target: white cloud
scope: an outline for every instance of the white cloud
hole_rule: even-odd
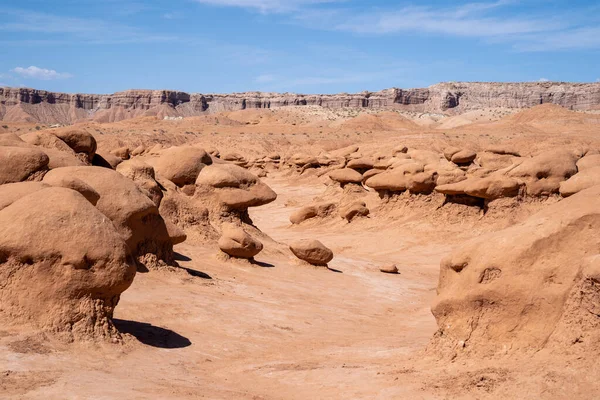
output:
[[[546,78],[541,78],[537,81],[539,82],[543,82],[541,83],[545,82],[549,82],[550,80]]]
[[[168,20],[179,19],[183,17],[183,14],[182,14],[178,12],[167,12],[162,15],[163,18]]]
[[[71,78],[73,76],[68,73],[60,73],[54,70],[36,67],[37,66],[31,66],[26,68],[20,67],[16,67],[11,71],[25,78],[37,79],[42,80],[51,80]]]
[[[199,3],[217,6],[238,7],[256,10],[263,13],[277,13],[294,11],[304,6],[337,2],[341,0],[194,0]]]
[[[47,34],[42,36],[54,35],[54,37],[34,40],[28,39],[18,39],[10,41],[5,41],[1,43],[14,44],[22,43],[38,45],[47,43],[51,44],[70,43],[78,41],[88,44],[112,44],[135,43],[150,43],[172,41],[176,39],[173,35],[159,35],[147,32],[138,28],[110,21],[92,18],[78,18],[24,10],[5,8],[0,8],[0,15],[7,15],[10,22],[0,22],[0,32],[30,33]]]
[[[556,51],[569,50],[596,49],[600,48],[600,27],[586,27],[582,28],[559,30],[550,34],[545,34],[525,35],[515,46],[516,50],[536,52],[537,51]]]
[[[386,34],[406,32],[413,33],[426,33],[470,37],[494,37],[543,32],[558,29],[557,22],[535,17],[506,17],[500,18],[486,15],[494,8],[504,6],[507,2],[497,2],[492,4],[469,3],[455,7],[443,9],[430,7],[407,7],[392,11],[378,11],[356,17],[352,16],[335,24],[335,29],[359,33]]]
[[[507,43],[519,51],[560,51],[569,50],[600,49],[600,29],[598,25],[597,10],[575,7],[561,14],[546,15],[543,10],[523,12],[517,7],[519,2],[515,0],[501,0],[489,3],[480,2],[466,3],[448,7],[416,6],[379,8],[370,7],[361,12],[345,10],[341,8],[309,9],[300,10],[291,17],[295,23],[311,28],[372,35],[431,35],[445,38],[449,36],[482,39],[489,43]]]
[[[260,75],[255,78],[254,81],[257,83],[267,83],[274,82],[277,78],[273,75],[267,74],[263,74],[265,75]]]

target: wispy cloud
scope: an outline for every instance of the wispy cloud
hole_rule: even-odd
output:
[[[588,27],[571,29],[567,29],[560,31],[552,32],[548,34],[525,35],[514,46],[516,50],[527,52],[559,51],[568,50],[600,49],[600,27]]]
[[[541,78],[537,81],[542,83],[546,82],[549,82],[550,80],[546,78]]]
[[[254,82],[259,83],[269,83],[273,82],[277,80],[277,77],[273,75],[269,74],[258,75],[254,80]]]
[[[573,7],[567,12],[560,14],[550,14],[542,10],[537,11],[530,8],[524,11],[518,7],[520,2],[513,0],[502,0],[493,2],[482,3],[474,2],[449,7],[413,6],[380,9],[369,6],[360,12],[355,10],[340,8],[329,8],[325,10],[304,9],[290,16],[291,20],[298,24],[315,29],[340,31],[364,35],[397,35],[453,37],[460,37],[484,40],[489,43],[506,43],[519,51],[556,51],[600,48],[600,18],[595,8]]]
[[[183,17],[183,14],[179,12],[167,12],[162,15],[162,18],[169,20],[179,19]]]
[[[42,80],[48,80],[65,79],[73,77],[68,73],[60,73],[54,70],[36,67],[37,66],[30,66],[26,68],[21,67],[17,67],[12,70],[11,71],[21,76],[21,77]]]
[[[288,12],[299,9],[301,7],[327,3],[339,2],[341,0],[195,0],[196,2],[204,4],[216,6],[237,7],[256,10],[262,13],[277,13]]]
[[[496,17],[489,15],[491,11],[506,5],[507,1],[501,1],[490,4],[470,3],[450,8],[416,7],[406,7],[395,10],[378,11],[364,14],[356,17],[349,17],[335,24],[334,29],[359,33],[385,34],[409,32],[414,33],[424,33],[470,37],[492,37],[543,32],[557,29],[557,21],[552,21],[542,17],[526,16]]]
[[[89,44],[112,44],[173,41],[175,37],[168,35],[159,35],[147,32],[138,28],[118,23],[92,18],[81,18],[9,8],[0,8],[0,15],[9,16],[8,21],[0,22],[0,31],[25,34],[47,34],[45,39],[35,39],[25,38],[13,41],[45,43],[59,43],[63,40],[67,40],[71,43],[79,41]]]
[[[255,78],[254,82],[259,85],[261,90],[278,91],[300,88],[313,88],[318,87],[321,92],[328,92],[327,87],[330,87],[341,84],[363,84],[367,85],[379,79],[396,79],[404,70],[395,68],[390,70],[364,71],[354,71],[350,72],[336,71],[324,71],[319,74],[309,75],[287,74],[275,74],[277,73],[260,75]]]

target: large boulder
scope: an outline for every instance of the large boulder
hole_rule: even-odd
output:
[[[169,264],[174,262],[173,248],[165,223],[156,206],[140,189],[135,183],[114,170],[98,167],[68,167],[55,169],[46,174],[44,181],[51,181],[76,178],[85,183],[98,193],[100,197],[95,206],[113,222],[118,231],[140,263],[148,267],[160,266],[165,262]]]
[[[124,146],[117,148],[110,151],[110,153],[116,157],[117,157],[122,160],[128,160],[131,156],[129,147],[125,146]]]
[[[40,180],[48,169],[49,157],[42,151],[33,147],[22,147],[0,146],[0,184],[19,182],[29,180]]]
[[[76,153],[82,153],[86,155],[88,160],[91,161],[96,153],[97,145],[95,138],[89,133],[85,131],[73,129],[63,130],[52,131],[50,132],[60,139],[65,143]]]
[[[313,265],[318,266],[326,266],[334,257],[333,252],[319,241],[317,240],[302,240],[295,242],[289,246],[291,251],[296,257]]]
[[[457,167],[451,168],[439,168],[436,170],[438,174],[436,185],[440,186],[441,185],[456,183],[467,179],[466,172]]]
[[[42,131],[32,131],[19,136],[23,141],[32,145],[41,147],[47,149],[54,149],[73,154],[74,155],[76,154],[74,150],[68,145],[60,139],[55,135],[48,132]]]
[[[469,164],[474,161],[477,156],[477,153],[471,150],[467,149],[463,149],[453,154],[450,161],[458,165]]]
[[[87,338],[91,336],[109,336],[118,335],[111,322],[112,314],[121,293],[129,287],[135,275],[135,265],[128,248],[110,220],[78,193],[67,188],[44,188],[21,198],[0,211],[0,306],[0,312],[15,321],[29,322],[42,329],[59,332],[65,332],[72,338]]]
[[[347,163],[346,168],[355,169],[353,170],[361,171],[365,171],[374,168],[375,161],[371,159],[363,157],[360,158],[351,160]]]
[[[445,148],[443,152],[444,157],[449,161],[452,161],[452,156],[457,153],[461,151],[461,149],[455,146],[450,146],[446,148]]]
[[[365,202],[361,201],[356,201],[342,208],[340,212],[340,216],[350,222],[355,218],[360,217],[365,217],[369,215],[370,211],[367,207]]]
[[[523,181],[526,185],[528,195],[536,196],[553,194],[559,191],[560,182],[567,180],[572,176],[577,173],[577,168],[576,163],[579,157],[575,152],[563,149],[555,149],[543,152],[531,158],[524,159],[520,164],[508,171],[508,176]]]
[[[578,171],[581,172],[592,168],[599,167],[600,167],[600,154],[590,154],[592,155],[587,155],[578,160],[576,164]]]
[[[232,164],[214,164],[203,168],[196,180],[196,188],[195,197],[202,198],[208,196],[216,197],[218,204],[228,210],[233,210],[244,211],[251,207],[255,207],[267,204],[275,200],[277,196],[275,192],[255,175],[249,172],[243,168]]]
[[[123,160],[119,157],[116,156],[109,152],[99,151],[94,155],[91,161],[92,165],[110,169],[115,169]]]
[[[373,176],[377,175],[385,171],[385,169],[378,169],[375,168],[365,171],[362,176],[362,180],[363,184],[367,180]]]
[[[424,171],[424,165],[417,163],[411,162],[406,164],[400,165],[384,172],[373,176],[365,181],[365,185],[379,192],[403,192],[408,190],[412,193],[419,194],[427,194],[432,192],[436,184],[437,172],[433,171]]]
[[[528,351],[535,352],[548,347],[554,352],[584,350],[597,345],[600,336],[600,213],[600,185],[572,196],[544,209],[524,222],[507,229],[478,237],[461,246],[441,262],[438,295],[432,308],[439,330],[432,343],[432,351],[454,357],[458,351],[481,356],[499,353]]]
[[[377,174],[371,177],[365,181],[365,185],[375,190],[380,191],[402,192],[407,190],[408,184],[408,180],[405,175],[402,171],[394,171],[392,170]]]
[[[567,197],[586,189],[600,184],[600,165],[598,166],[585,169],[578,173],[573,176],[566,181],[560,183],[560,187],[559,189],[560,193],[563,197]]]
[[[12,183],[0,185],[0,210],[5,208],[17,200],[30,194],[49,187],[50,186],[46,184],[41,182],[20,182],[16,183]]]
[[[152,165],[157,173],[181,187],[187,185],[193,185],[202,169],[208,165],[212,164],[212,160],[206,151],[196,147],[185,146],[179,147],[172,147],[166,150],[162,151],[160,157],[153,159],[149,159],[148,163]]]
[[[77,177],[64,174],[53,174],[44,178],[43,185],[47,185],[55,187],[61,187],[71,189],[79,193],[93,205],[96,205],[100,197],[99,193],[86,183]]]
[[[504,197],[514,197],[518,195],[521,185],[517,180],[500,175],[496,175],[483,178],[472,177],[455,183],[436,186],[435,190],[440,193],[448,195],[467,195],[488,200],[492,200]]]
[[[328,174],[330,179],[343,185],[350,183],[360,184],[362,181],[362,174],[354,169],[348,168],[343,168],[339,169],[335,169]]]
[[[156,180],[155,172],[152,166],[138,159],[132,159],[121,162],[116,168],[116,171],[135,182],[140,188],[154,203],[159,208],[163,195],[162,189]]]
[[[292,224],[299,224],[309,219],[317,217],[320,218],[324,218],[332,214],[336,208],[336,204],[331,202],[323,202],[302,207],[291,214],[289,219]]]
[[[238,258],[251,259],[264,249],[262,243],[244,231],[242,227],[231,224],[223,224],[222,228],[222,235],[218,241],[218,245],[221,251],[232,257]]]
[[[48,169],[52,169],[71,166],[80,166],[91,165],[86,161],[85,161],[80,158],[82,153],[81,152],[78,156],[71,152],[67,152],[54,149],[44,149],[43,151],[49,157]],[[88,158],[85,154],[83,158]]]

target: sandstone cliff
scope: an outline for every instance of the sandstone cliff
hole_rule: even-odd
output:
[[[57,93],[25,88],[0,88],[0,120],[67,124],[86,119],[91,119],[101,122],[111,122],[139,116],[191,116],[214,112],[256,108],[314,105],[330,108],[397,108],[420,112],[456,114],[475,109],[498,107],[515,108],[525,108],[550,102],[573,110],[585,110],[600,109],[600,83],[579,84],[550,82],[528,83],[449,83],[437,84],[423,89],[388,89],[377,92],[365,92],[354,94],[316,95],[303,95],[299,94],[254,92],[227,94],[201,94],[162,90],[130,90],[107,95]]]

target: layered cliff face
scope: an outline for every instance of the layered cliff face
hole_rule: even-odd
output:
[[[533,83],[441,83],[422,89],[388,89],[377,92],[364,92],[356,94],[312,95],[255,92],[226,94],[191,94],[183,92],[160,90],[130,90],[107,95],[57,93],[25,88],[0,88],[0,120],[10,121],[70,124],[82,120],[91,119],[100,122],[112,122],[140,116],[191,116],[214,112],[239,110],[251,108],[266,108],[309,105],[330,108],[395,108],[421,112],[456,114],[469,110],[500,107],[511,108],[525,108],[547,103],[554,103],[570,109],[579,110],[600,109],[600,83],[580,84],[547,82]]]

